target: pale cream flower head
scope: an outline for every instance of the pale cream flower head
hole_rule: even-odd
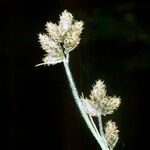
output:
[[[85,98],[82,93],[82,95],[80,98],[81,100],[85,111],[89,116],[101,118],[101,115],[104,115],[111,114],[119,107],[120,103],[121,100],[115,96],[111,97],[112,96],[107,96],[106,87],[106,86],[102,80],[97,80],[95,84],[93,85],[89,98]],[[118,134],[119,132],[115,123],[116,122],[108,121],[105,128],[105,136],[104,134],[107,143],[110,149],[111,150],[114,148],[119,138]]]
[[[105,130],[105,137],[110,148],[113,149],[115,146],[119,138],[119,133],[118,135],[119,131],[120,130],[118,130],[115,122],[109,121],[106,123]]]
[[[115,110],[119,107],[120,103],[121,100],[115,96],[111,97],[112,96],[107,96],[106,91],[106,87],[103,81],[99,80],[98,80],[93,87],[92,91],[91,89],[91,95],[90,93],[89,99],[82,96],[81,99],[83,103],[83,107],[84,106],[87,113],[92,116],[96,116],[103,115],[112,114],[114,111]]]
[[[44,58],[43,59],[43,63],[35,66],[44,65],[52,65],[63,62],[65,60],[65,56],[71,51],[77,47],[80,41],[80,36],[82,32],[83,28],[83,22],[74,20],[74,19],[71,13],[70,13],[66,10],[64,10],[60,16],[60,20],[58,23],[58,25],[51,22],[47,22],[46,24],[46,28],[47,34],[39,34],[39,41],[43,49],[45,50],[46,54]]]

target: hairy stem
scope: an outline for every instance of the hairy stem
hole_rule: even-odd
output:
[[[102,139],[96,132],[87,114],[84,109],[81,101],[77,90],[73,79],[72,76],[69,66],[69,54],[67,54],[66,59],[63,61],[67,77],[69,81],[71,90],[72,90],[72,93],[76,103],[81,113],[81,114],[85,121],[88,127],[97,141],[100,145],[102,149],[103,150],[109,150],[107,146],[106,148],[106,146]]]

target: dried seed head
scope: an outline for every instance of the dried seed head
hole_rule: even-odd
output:
[[[75,48],[76,48],[80,41],[80,35],[82,31],[83,27],[83,22],[81,21],[75,21],[73,18],[72,14],[66,10],[62,12],[62,13],[60,16],[60,20],[57,26],[56,24],[55,24],[51,22],[47,22],[46,26],[47,34],[39,34],[39,41],[42,46],[42,47],[46,52],[47,53],[43,59],[43,63],[39,64],[40,65],[45,65],[56,64],[64,61],[65,57],[65,54],[69,53],[71,51]],[[38,66],[37,64],[36,66]]]
[[[114,111],[115,110],[119,107],[121,99],[116,97],[117,96],[111,97],[106,95],[106,87],[103,81],[99,80],[97,80],[95,86],[94,84],[92,91],[91,89],[91,93],[89,97],[90,97],[90,100],[85,99],[84,101],[88,101],[86,103],[96,112],[94,116],[102,114],[103,115],[112,114]],[[90,111],[87,111],[87,113],[90,113]],[[91,113],[90,115],[92,116]]]
[[[119,130],[117,128],[116,123],[111,121],[109,121],[106,123],[105,132],[105,137],[107,141],[110,148],[113,149],[115,146],[119,138],[119,134],[118,136]]]

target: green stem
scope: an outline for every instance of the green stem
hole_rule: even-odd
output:
[[[102,118],[100,114],[98,118],[100,133],[103,138],[104,136],[103,127],[102,122]]]
[[[99,136],[97,134],[87,114],[84,109],[81,101],[79,97],[79,95],[74,82],[69,66],[69,54],[65,57],[67,58],[63,61],[67,77],[69,81],[71,90],[72,90],[72,93],[76,103],[81,113],[81,114],[90,130],[97,141],[100,145],[102,149],[103,150],[109,150],[103,142],[102,138]]]
[[[102,115],[100,114],[98,118],[99,126],[100,134],[102,138],[102,139],[107,147],[108,147],[108,145],[104,135],[103,126],[102,119]]]
[[[101,136],[96,126],[96,124],[95,124],[93,119],[92,116],[89,115],[90,120],[98,136],[99,134],[100,138]]]

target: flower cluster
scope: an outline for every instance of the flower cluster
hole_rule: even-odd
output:
[[[106,91],[106,87],[103,81],[99,80],[98,80],[95,85],[94,84],[92,91],[91,89],[90,99],[86,98],[85,99],[82,95],[81,99],[85,108],[86,111],[89,115],[94,116],[98,116],[102,114],[103,115],[112,114],[114,111],[115,110],[119,107],[120,103],[120,98],[115,97],[117,96],[110,97],[112,96],[107,96]]]
[[[105,137],[110,148],[113,149],[115,146],[119,138],[118,134],[119,132],[119,130],[118,130],[115,122],[109,121],[106,123],[105,132]]]
[[[119,107],[120,103],[121,100],[115,96],[111,97],[112,96],[107,96],[106,87],[103,81],[99,80],[95,82],[97,83],[93,86],[93,88],[90,93],[89,100],[88,98],[84,98],[84,96],[81,96],[81,100],[83,104],[83,106],[86,112],[89,116],[96,117],[100,118],[102,114],[103,115],[112,114],[114,111],[115,110]],[[110,149],[113,149],[115,146],[118,140],[118,135],[119,129],[118,131],[115,122],[109,121],[108,121],[106,125],[105,130],[104,136]]]
[[[46,28],[47,34],[39,34],[39,41],[43,49],[45,50],[46,54],[44,58],[43,59],[43,63],[39,64],[40,65],[52,65],[63,62],[64,58],[65,60],[65,55],[66,55],[75,48],[77,47],[80,41],[80,36],[82,32],[83,28],[83,22],[74,20],[74,19],[71,13],[70,13],[66,10],[62,12],[62,13],[60,16],[60,20],[58,23],[58,25],[51,22],[47,22],[46,24]]]
[[[60,16],[60,19],[57,24],[51,22],[47,22],[46,25],[46,29],[47,33],[45,34],[39,34],[39,41],[42,47],[46,53],[44,58],[43,59],[43,63],[37,65],[35,66],[44,65],[52,65],[63,62],[65,68],[66,74],[68,78],[72,92],[72,93],[80,111],[90,130],[97,141],[100,145],[102,149],[103,150],[113,150],[117,142],[119,137],[118,136],[119,131],[116,126],[115,122],[109,121],[106,124],[104,132],[103,130],[102,119],[102,115],[104,116],[108,114],[111,114],[119,107],[121,99],[115,96],[108,96],[106,91],[106,87],[103,81],[99,80],[94,84],[90,93],[89,98],[84,97],[83,95],[80,97],[76,88],[69,66],[69,52],[76,48],[78,45],[80,41],[80,36],[82,32],[83,28],[83,22],[81,21],[77,21],[73,18],[72,14],[65,10]],[[97,126],[94,121],[92,117],[98,117],[99,129],[98,131]]]

